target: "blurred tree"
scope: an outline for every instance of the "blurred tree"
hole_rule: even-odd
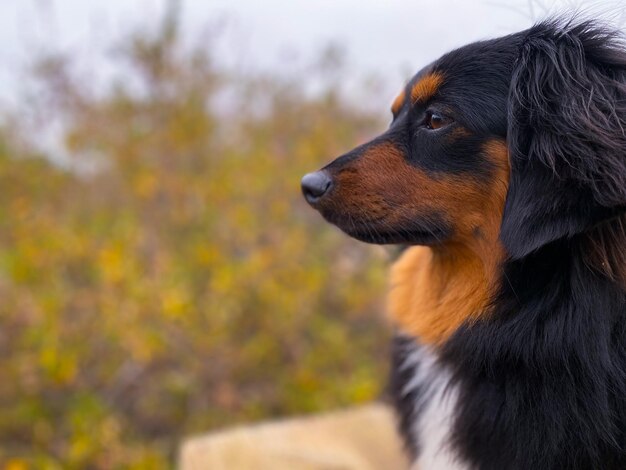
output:
[[[124,41],[121,57],[133,70],[101,94],[90,93],[87,83],[71,73],[71,62],[59,56],[41,61],[36,71],[45,91],[40,98],[64,124],[64,142],[73,162],[65,168],[35,150],[38,134],[26,134],[24,146],[8,128],[0,136],[0,326],[0,459],[22,468],[164,468],[171,467],[180,436],[245,421],[324,409],[370,400],[380,395],[386,372],[385,335],[380,313],[384,279],[384,252],[356,243],[329,227],[303,203],[299,189],[299,177],[372,134],[382,123],[343,101],[332,85],[311,98],[303,92],[306,77],[247,76],[219,69],[210,58],[211,47],[183,48],[175,22],[176,2],[171,2],[170,14],[157,34],[145,31]]]

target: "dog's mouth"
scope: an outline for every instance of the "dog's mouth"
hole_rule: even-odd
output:
[[[360,241],[373,244],[402,244],[425,245],[434,245],[439,244],[446,240],[449,236],[450,231],[448,227],[439,220],[430,220],[419,223],[415,222],[401,224],[399,228],[397,224],[385,224],[383,220],[371,221],[357,221],[348,217],[344,218],[330,217],[322,213],[329,222],[335,225],[348,235]]]
[[[433,245],[441,243],[446,236],[440,231],[434,231],[414,230],[408,231],[404,230],[398,231],[380,231],[373,229],[357,231],[347,230],[339,226],[347,234],[356,239],[367,243],[378,244],[404,244],[427,245]]]

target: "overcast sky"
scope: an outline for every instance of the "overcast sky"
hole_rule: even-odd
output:
[[[439,0],[275,0],[181,0],[181,19],[184,30],[189,37],[200,34],[205,26],[217,21],[226,21],[227,39],[221,50],[221,60],[228,61],[233,55],[253,66],[280,70],[285,56],[297,53],[304,57],[310,57],[324,45],[331,41],[345,47],[356,73],[372,71],[399,85],[412,73],[450,49],[474,40],[506,34],[529,26],[534,18],[544,17],[546,12],[570,11],[577,6],[620,22],[622,18],[626,0],[583,1],[569,0]],[[18,73],[34,50],[43,46],[74,50],[85,55],[96,55],[135,25],[160,21],[166,0],[0,0],[0,59],[4,65],[0,69],[0,96],[11,95],[19,83]]]

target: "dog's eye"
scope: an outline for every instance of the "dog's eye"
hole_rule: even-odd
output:
[[[424,127],[428,129],[435,130],[440,128],[450,123],[451,119],[439,113],[435,112],[429,112],[426,117],[423,123]]]

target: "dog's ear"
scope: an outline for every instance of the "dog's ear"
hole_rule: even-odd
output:
[[[501,239],[511,258],[520,258],[554,240],[571,237],[616,214],[626,206],[626,55],[617,34],[590,23],[560,25],[553,23],[542,23],[530,29],[521,40],[519,55],[513,70],[508,106],[508,141],[511,169],[510,182],[501,228]]]

